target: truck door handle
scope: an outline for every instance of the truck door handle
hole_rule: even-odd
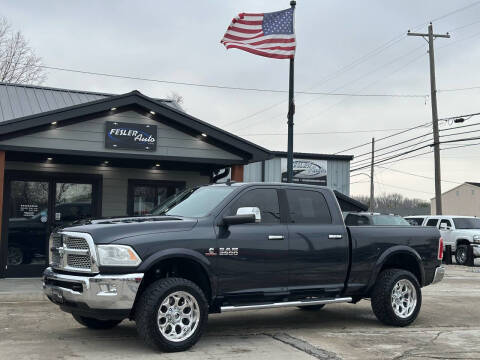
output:
[[[329,234],[328,237],[330,239],[341,239],[344,237],[340,234]]]
[[[270,240],[284,240],[284,236],[282,235],[269,235],[268,238]]]

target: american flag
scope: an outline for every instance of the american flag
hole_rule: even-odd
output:
[[[285,10],[268,13],[241,13],[233,19],[224,36],[221,42],[228,49],[235,48],[249,52],[257,55],[280,59],[284,59],[293,58],[295,54],[296,43],[294,29],[294,9],[290,8]]]

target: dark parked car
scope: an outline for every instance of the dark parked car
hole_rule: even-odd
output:
[[[399,226],[345,226],[335,195],[331,190],[323,187],[294,184],[267,184],[228,183],[200,187],[181,193],[157,214],[148,217],[96,220],[84,225],[67,227],[52,234],[50,239],[51,265],[44,273],[44,290],[48,298],[86,327],[97,329],[112,328],[126,318],[134,320],[140,337],[147,343],[165,351],[179,351],[187,349],[197,342],[205,328],[209,312],[213,313],[294,306],[304,310],[318,310],[327,304],[346,302],[353,303],[370,297],[373,311],[379,320],[388,325],[405,326],[413,322],[419,313],[422,300],[421,288],[441,280],[444,273],[441,263],[443,248],[438,228]]]

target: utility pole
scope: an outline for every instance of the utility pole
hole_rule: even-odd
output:
[[[431,89],[432,118],[434,147],[435,182],[436,215],[442,215],[442,203],[441,180],[440,148],[438,122],[438,114],[436,92],[437,94],[435,74],[434,51],[434,38],[450,38],[449,33],[443,34],[433,34],[433,26],[431,22],[428,27],[428,34],[418,33],[413,33],[409,30],[407,34],[409,36],[421,36],[428,42],[429,46],[430,77]]]
[[[374,162],[375,142],[375,138],[372,138],[372,142],[371,159],[370,181],[370,205],[369,203],[370,212],[374,212]]]
[[[294,135],[293,137],[294,129],[294,122],[293,120],[295,111],[294,96],[294,57],[290,58],[289,79],[289,96],[287,121],[288,127],[288,136],[287,159],[287,182],[290,183],[293,181],[293,145]],[[295,9],[296,1],[292,0],[290,3],[292,9]]]

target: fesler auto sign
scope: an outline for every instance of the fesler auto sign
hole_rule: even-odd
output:
[[[327,186],[327,160],[300,159],[293,159],[293,182],[309,184]],[[287,182],[287,161],[286,157],[281,159],[282,182]]]
[[[157,143],[157,127],[156,125],[115,122],[106,122],[105,144],[106,148],[115,149],[128,149],[132,150],[155,151]]]

